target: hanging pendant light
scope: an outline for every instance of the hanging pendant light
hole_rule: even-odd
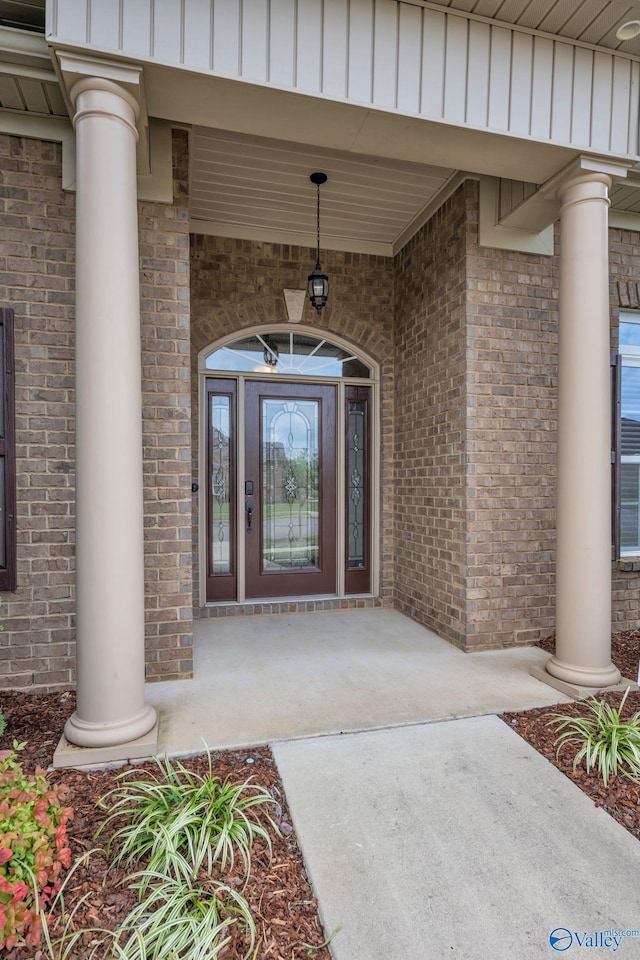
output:
[[[317,255],[315,268],[308,278],[307,294],[313,307],[320,313],[327,303],[329,288],[328,276],[323,272],[320,262],[320,185],[326,183],[328,178],[324,172],[315,172],[310,175],[310,180],[317,188]]]

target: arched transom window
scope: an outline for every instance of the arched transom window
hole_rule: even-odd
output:
[[[217,348],[206,357],[205,366],[207,370],[244,373],[273,373],[311,377],[353,378],[368,379],[372,376],[370,367],[355,354],[329,340],[303,333],[287,330],[280,332],[259,333],[239,339]]]

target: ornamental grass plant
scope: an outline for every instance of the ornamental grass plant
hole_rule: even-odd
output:
[[[251,844],[260,837],[272,855],[270,837],[258,814],[264,816],[275,830],[275,824],[266,811],[276,803],[267,790],[252,783],[250,778],[237,785],[212,775],[210,757],[208,774],[202,775],[188,770],[179,762],[156,758],[157,770],[140,776],[133,770],[121,775],[121,784],[102,798],[101,807],[110,813],[97,836],[107,827],[119,823],[106,845],[114,863],[145,865],[140,892],[145,895],[147,883],[154,875],[188,881],[195,879],[202,869],[210,876],[215,868],[221,873],[233,867],[238,853],[243,863],[245,878],[249,876],[251,865]]]
[[[604,699],[589,698],[586,702],[591,713],[587,716],[571,717],[557,713],[548,724],[555,726],[558,735],[554,743],[557,757],[565,748],[576,748],[573,762],[573,771],[584,761],[587,774],[596,769],[606,788],[610,779],[620,774],[635,781],[640,780],[640,711],[623,720],[622,713],[630,688],[627,689],[618,707],[614,707]]]
[[[144,896],[128,916],[112,949],[115,960],[214,960],[230,941],[230,928],[238,922],[250,934],[250,944],[244,956],[246,960],[253,954],[256,936],[255,924],[246,900],[234,889],[212,878],[204,878],[192,883],[185,878],[175,879],[155,874],[150,876],[146,870],[133,879],[133,884]]]
[[[223,881],[239,862],[245,887],[251,872],[251,846],[259,838],[272,856],[272,843],[266,824],[278,831],[268,811],[276,802],[267,790],[253,783],[251,777],[239,784],[213,776],[210,757],[205,775],[187,769],[178,761],[155,758],[156,770],[129,770],[119,776],[119,784],[102,798],[98,806],[108,813],[96,836],[113,829],[105,847],[112,864],[138,869],[122,881],[128,888],[135,891],[139,900],[122,924],[109,949],[108,960],[215,960],[229,942],[234,925],[243,932],[247,959],[254,954],[256,935],[255,924],[248,904],[242,893]]]

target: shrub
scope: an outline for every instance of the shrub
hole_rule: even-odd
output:
[[[71,852],[67,842],[66,823],[74,816],[71,808],[63,806],[65,788],[61,785],[50,785],[41,769],[37,768],[35,774],[24,774],[17,752],[23,745],[14,742],[14,749],[0,751],[0,949],[10,949],[16,945],[38,945],[42,934],[41,908],[59,889],[62,870],[70,864]]]
[[[631,779],[636,780],[640,778],[640,713],[636,712],[629,719],[621,720],[621,714],[630,689],[628,687],[619,706],[615,708],[605,701],[592,697],[585,701],[592,715],[575,717],[558,714],[550,721],[550,725],[555,725],[559,734],[555,741],[558,755],[563,748],[570,746],[578,748],[573,761],[574,772],[579,763],[584,759],[587,773],[593,768],[597,769],[606,787],[610,778],[619,772]]]
[[[256,810],[276,803],[268,791],[251,783],[251,778],[239,785],[212,776],[211,767],[205,777],[188,770],[180,762],[156,759],[160,774],[146,773],[144,779],[131,779],[136,773],[128,770],[123,776],[123,783],[104,797],[101,805],[110,811],[110,815],[98,832],[115,821],[120,823],[107,845],[108,853],[115,846],[114,862],[145,863],[149,873],[190,880],[203,868],[210,875],[215,864],[222,871],[234,864],[235,852],[239,852],[247,877],[250,871],[250,848],[255,838],[261,838],[270,850],[270,836],[256,815]]]

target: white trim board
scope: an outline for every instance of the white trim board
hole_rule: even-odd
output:
[[[24,112],[0,109],[0,132],[14,136],[58,142],[62,143],[62,186],[65,191],[76,191],[75,134],[71,121],[59,118],[35,115]],[[172,151],[171,142],[171,130],[173,125],[167,121],[151,119],[149,125],[151,164],[151,174],[137,177],[139,200],[154,202],[173,203]]]

